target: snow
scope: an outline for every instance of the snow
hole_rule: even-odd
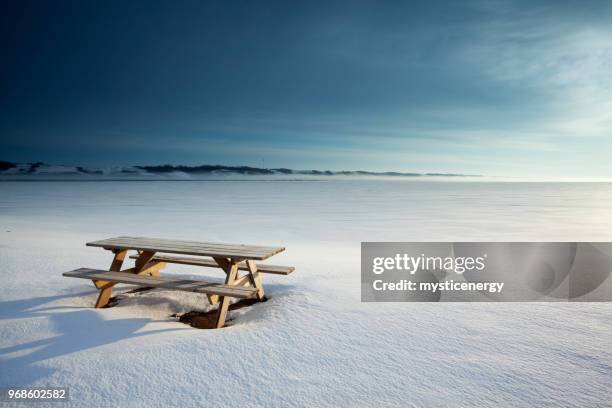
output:
[[[360,303],[360,241],[493,240],[609,241],[612,237],[612,183],[432,183],[380,180],[299,181],[264,181],[198,182],[0,182],[0,387],[70,387],[70,401],[63,406],[129,407],[134,406],[408,406],[606,406],[612,398],[609,385],[612,378],[612,306],[608,303]],[[62,272],[82,266],[106,268],[111,261],[107,251],[83,246],[88,241],[117,235],[138,235],[155,237],[280,245],[288,248],[270,263],[296,266],[296,272],[288,276],[265,276],[264,283],[269,301],[230,313],[230,326],[220,330],[197,330],[176,321],[171,313],[209,309],[204,297],[182,292],[154,291],[123,295],[119,306],[101,310],[91,309],[96,293],[89,282],[61,277]],[[167,272],[188,276],[207,273],[220,279],[218,272],[172,265]]]

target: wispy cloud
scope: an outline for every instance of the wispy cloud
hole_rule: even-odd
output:
[[[598,137],[609,136],[612,128],[612,41],[612,27],[606,18],[594,12],[585,16],[582,10],[576,10],[576,15],[560,13],[558,3],[537,7],[521,7],[509,2],[496,2],[495,7],[482,5],[488,11],[489,19],[473,28],[476,40],[462,50],[464,59],[482,69],[489,78],[519,92],[531,93],[536,97],[529,104],[542,109],[537,131],[548,134],[554,134],[559,137]]]
[[[609,154],[612,150],[612,3],[605,1],[473,1],[465,2],[366,2],[312,6],[276,5],[239,14],[223,9],[208,9],[204,2],[166,22],[164,8],[142,11],[155,14],[164,31],[126,18],[126,24],[135,35],[85,29],[79,19],[58,26],[52,50],[39,43],[28,44],[34,51],[3,59],[14,66],[6,72],[21,73],[23,67],[37,67],[37,75],[17,75],[6,83],[12,96],[0,128],[4,151],[33,160],[70,159],[77,155],[99,162],[112,161],[117,164],[144,162],[251,164],[264,158],[270,167],[427,171],[505,175],[594,176],[612,173]],[[73,32],[94,36],[81,41],[88,46],[74,49]],[[69,55],[76,64],[57,63],[60,56]]]

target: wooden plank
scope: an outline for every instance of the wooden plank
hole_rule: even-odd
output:
[[[262,279],[261,275],[258,271],[256,264],[253,260],[247,260],[246,263],[249,271],[248,276],[250,279],[252,287],[257,288],[257,296],[259,300],[264,300],[264,291],[262,283]]]
[[[214,265],[211,265],[221,268],[227,275],[227,272],[231,266],[231,262],[230,260],[225,258],[215,257],[212,261]],[[208,299],[210,304],[213,305],[217,304],[219,300],[219,296],[217,295],[208,295]]]
[[[232,264],[231,260],[225,258],[219,257],[214,257],[213,260],[215,265],[213,265],[223,269],[227,274],[227,270],[228,271],[232,265]]]
[[[99,295],[97,299],[95,304],[95,308],[101,308],[107,305],[112,294],[112,287],[115,285],[111,282],[102,280],[93,280],[95,286],[100,289]],[[127,253],[127,250],[114,250],[115,255],[110,267],[110,271],[119,271],[123,264],[125,257]]]
[[[255,288],[236,287],[226,284],[214,283],[196,280],[192,280],[172,278],[166,278],[138,275],[130,273],[118,272],[113,272],[88,268],[82,268],[63,273],[63,276],[70,277],[88,279],[99,279],[117,283],[121,283],[172,290],[185,291],[208,294],[214,294],[222,296],[229,300],[229,297],[242,298],[251,298],[256,297],[257,292]]]
[[[247,274],[241,277],[237,277],[234,281],[233,285],[236,286],[247,286],[251,284],[251,280],[249,275]]]
[[[126,254],[127,256],[127,251],[125,250],[120,250],[115,252],[115,255],[113,260],[109,269],[111,271],[120,271],[121,268],[125,259]]]
[[[144,271],[152,276],[160,277],[160,270],[165,268],[166,266],[166,262],[156,261],[154,260],[148,264]]]
[[[140,253],[136,259],[135,266],[135,273],[139,273],[144,270],[147,265],[153,258],[156,252],[152,251],[144,251]]]
[[[184,243],[181,241],[157,240],[145,239],[113,239],[112,241],[108,240],[98,242],[99,244],[104,245],[120,244],[121,245],[152,245],[169,246],[175,248],[187,250],[198,249],[202,248],[207,249],[223,249],[233,251],[238,251],[246,253],[255,253],[266,252],[272,248],[273,249],[276,247],[262,247],[249,245],[202,242],[198,243]]]
[[[114,253],[114,258],[109,269],[111,271],[120,271],[124,261],[127,254],[127,250],[115,250]],[[100,289],[108,284],[110,282],[102,281],[93,281],[96,288]]]
[[[134,274],[144,276],[152,276],[159,277],[160,275],[159,270],[163,268],[165,264],[164,262],[160,262],[154,261],[155,262],[150,262],[143,268],[139,271],[137,271],[137,268],[130,268],[119,271],[118,272]],[[102,289],[111,288],[117,284],[116,282],[109,282],[104,286],[100,288]]]
[[[93,242],[94,243],[104,245],[108,243],[139,243],[156,244],[177,246],[187,248],[194,248],[212,246],[216,248],[221,248],[238,249],[250,251],[268,250],[275,247],[257,245],[228,243],[195,241],[189,241],[170,239],[151,238],[141,237],[117,237]]]
[[[98,241],[90,242],[85,245],[89,246],[102,247],[108,249],[133,249],[145,251],[173,253],[179,254],[205,256],[214,256],[227,258],[244,259],[252,259],[261,260],[266,259],[280,252],[284,251],[285,247],[275,247],[205,242],[172,240],[138,237],[118,237]]]
[[[224,326],[227,314],[230,299],[226,296],[222,296],[219,300],[219,305],[217,315],[216,328],[221,328]],[[236,263],[232,262],[227,267],[226,272],[227,274],[225,282],[226,285],[232,285],[237,275],[238,267]],[[256,293],[256,289],[250,289],[255,293]],[[240,289],[246,289],[245,287]]]
[[[107,305],[111,296],[112,292],[112,287],[108,287],[100,290],[98,297],[95,304],[95,308],[101,308]]]
[[[208,267],[218,267],[217,263],[214,259],[206,258],[197,258],[191,257],[158,254],[152,259],[169,263],[190,265]],[[292,267],[266,264],[256,264],[258,271],[262,273],[285,275],[292,273],[296,268]],[[238,264],[239,270],[248,271],[248,268],[246,262],[241,262]],[[129,258],[136,258],[136,256],[134,255]]]
[[[119,271],[125,273],[130,273],[140,275],[159,275],[159,266],[157,266],[163,262],[159,261],[151,261],[155,254],[154,252],[148,252],[144,251],[140,252],[136,258],[135,267]],[[116,282],[108,282],[100,289],[107,289],[111,288],[116,285]]]

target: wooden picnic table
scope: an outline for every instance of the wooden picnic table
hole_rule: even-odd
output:
[[[111,296],[113,287],[118,283],[123,283],[163,289],[188,291],[206,294],[211,304],[218,304],[216,327],[220,328],[224,326],[231,298],[245,299],[250,298],[265,299],[261,273],[286,275],[294,271],[293,267],[263,264],[256,264],[256,261],[264,260],[285,250],[285,247],[276,247],[175,240],[124,236],[89,242],[87,246],[100,247],[113,252],[114,257],[109,270],[103,270],[88,268],[81,268],[62,274],[67,277],[90,279],[100,291],[95,307],[100,308],[107,305]],[[224,284],[203,281],[161,277],[159,272],[169,263],[218,268],[222,269],[226,275]],[[135,259],[134,267],[121,270],[129,250],[137,252],[129,258]],[[247,271],[243,276],[239,276],[239,271]]]

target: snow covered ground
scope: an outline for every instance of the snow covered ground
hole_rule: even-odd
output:
[[[66,406],[124,407],[137,406],[421,406],[608,406],[612,398],[612,304],[585,303],[440,303],[360,303],[360,241],[493,240],[612,241],[612,183],[467,183],[378,180],[305,181],[142,182],[0,182],[0,387],[69,387],[71,400]],[[106,268],[110,262],[109,252],[84,246],[84,242],[119,235],[137,235],[287,246],[287,251],[272,262],[296,266],[296,272],[288,276],[267,276],[264,282],[270,301],[230,313],[230,326],[221,330],[198,330],[174,321],[171,313],[208,308],[204,297],[184,293],[155,291],[124,295],[118,306],[100,311],[91,308],[97,294],[89,282],[61,277],[62,272],[82,266]],[[171,266],[166,273],[195,274],[194,268]]]

